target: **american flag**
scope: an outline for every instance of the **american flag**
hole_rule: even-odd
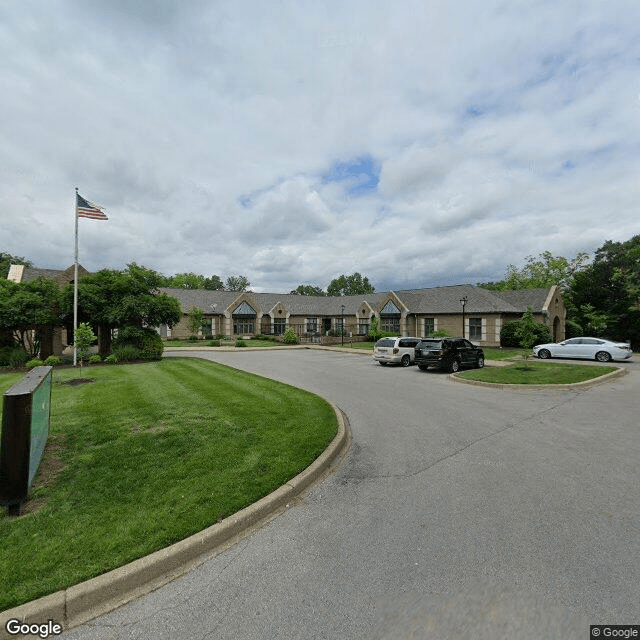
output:
[[[107,220],[107,217],[100,207],[88,201],[77,193],[76,194],[77,199],[76,202],[76,210],[77,216],[99,220]]]

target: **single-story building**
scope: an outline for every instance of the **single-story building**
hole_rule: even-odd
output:
[[[555,342],[564,339],[566,311],[559,287],[514,291],[495,292],[471,285],[450,286],[339,297],[305,296],[289,294],[217,291],[162,288],[162,292],[179,300],[184,316],[174,328],[163,327],[159,329],[162,337],[187,338],[191,333],[188,328],[188,313],[194,308],[203,311],[204,322],[199,334],[224,335],[230,337],[250,337],[258,334],[282,335],[290,326],[300,338],[310,340],[341,334],[341,329],[353,339],[364,339],[375,317],[381,330],[401,335],[424,337],[435,331],[445,330],[451,335],[463,335],[479,345],[499,346],[502,326],[510,320],[519,319],[531,306],[534,318],[548,326]]]
[[[290,326],[302,340],[325,341],[332,336],[341,336],[341,331],[354,340],[364,340],[375,317],[378,321],[379,329],[399,335],[425,337],[436,331],[445,330],[451,335],[463,335],[475,343],[486,346],[499,346],[502,326],[510,320],[519,319],[529,306],[536,320],[548,326],[555,342],[565,338],[566,310],[559,286],[538,289],[497,292],[466,284],[459,285],[340,297],[306,296],[291,294],[195,290],[179,288],[160,288],[161,293],[177,298],[184,314],[177,326],[156,328],[163,337],[188,338],[191,334],[188,328],[188,313],[195,308],[203,311],[204,319],[199,335],[224,335],[230,337],[249,337],[261,334],[279,336]],[[17,282],[28,282],[40,276],[55,280],[62,286],[74,282],[74,265],[64,270],[42,269],[12,264],[7,279]],[[56,328],[46,337],[42,352],[60,354],[68,343],[65,329]],[[79,275],[87,275],[88,271],[79,265]]]

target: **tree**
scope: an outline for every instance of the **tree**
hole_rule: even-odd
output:
[[[200,308],[193,307],[188,314],[187,324],[191,335],[196,336],[200,330],[203,324],[204,320],[204,313]]]
[[[222,281],[218,275],[212,275],[211,277],[205,278],[204,283],[204,288],[207,290],[224,290],[224,285]]]
[[[6,280],[0,280],[0,334],[5,336],[3,342],[15,341],[28,353],[34,357],[38,355],[42,338],[45,331],[62,324],[60,313],[61,292],[58,284],[54,281],[42,277],[26,283],[17,283]]]
[[[78,356],[79,356],[81,370],[82,368],[84,359],[88,356],[91,345],[95,342],[96,337],[89,325],[85,323],[82,323],[77,326],[75,333],[75,344]]]
[[[249,281],[246,277],[241,275],[235,276],[229,276],[226,281],[225,288],[226,291],[242,292],[247,290],[251,285]]]
[[[533,318],[532,310],[529,306],[519,322],[515,333],[520,342],[521,346],[525,349],[524,355],[525,361],[525,368],[529,370],[528,363],[528,358],[530,357],[533,346],[541,343],[539,327],[543,326]],[[548,334],[549,332],[548,328],[545,326]]]
[[[311,296],[324,296],[328,295],[318,286],[301,284],[295,289],[291,291],[290,290],[290,294],[298,295]]]
[[[363,295],[375,293],[375,289],[370,283],[366,276],[363,278],[360,273],[356,272],[349,276],[341,275],[333,280],[331,282],[327,288],[327,296],[333,296]]]
[[[180,288],[196,290],[201,289],[205,289],[205,277],[194,273],[179,273],[167,279],[167,286],[170,287]]]
[[[640,234],[624,242],[606,241],[603,246],[596,250],[593,262],[583,270],[576,274],[568,298],[575,312],[570,316],[584,327],[591,326],[594,330],[604,318],[606,325],[606,337],[617,340],[630,340],[633,348],[640,346],[640,303],[637,286],[640,281]]]
[[[575,258],[570,260],[562,256],[555,256],[549,251],[545,251],[536,258],[529,255],[526,259],[526,264],[520,269],[513,265],[508,265],[505,279],[497,282],[477,283],[480,287],[496,291],[545,288],[558,284],[564,292],[570,289],[576,274],[584,269],[589,259],[588,253],[582,252],[578,253]]]
[[[161,276],[157,273],[133,263],[123,271],[105,269],[78,279],[78,316],[81,321],[89,322],[98,327],[99,351],[102,356],[109,355],[111,348],[111,334],[113,329],[132,325],[140,328],[164,325],[172,326],[180,320],[182,313],[178,300],[165,294],[160,294],[157,289]],[[64,293],[65,309],[69,318],[73,308],[73,285],[68,285]]]
[[[32,262],[22,257],[14,256],[8,253],[0,252],[0,278],[6,279],[9,273],[10,265],[15,264],[19,264],[23,265],[27,267],[33,267]]]

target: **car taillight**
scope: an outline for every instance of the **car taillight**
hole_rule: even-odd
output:
[[[395,354],[399,353],[399,348],[395,347],[394,349],[393,347],[393,354]]]

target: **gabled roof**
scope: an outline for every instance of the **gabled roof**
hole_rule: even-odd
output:
[[[291,294],[215,291],[172,288],[162,288],[161,291],[179,300],[183,311],[187,312],[194,307],[202,309],[206,313],[211,313],[215,304],[215,314],[223,314],[240,295],[256,302],[262,313],[267,313],[280,303],[293,315],[306,316],[339,316],[342,312],[342,304],[346,315],[355,315],[365,302],[375,309],[379,309],[395,296],[401,301],[409,313],[420,314],[461,314],[462,308],[461,299],[466,296],[465,313],[524,313],[529,305],[536,312],[543,312],[550,289],[494,292],[471,285],[456,285],[454,286],[429,288],[351,296],[306,296]]]
[[[23,265],[11,265],[8,278],[18,282],[24,283],[32,281],[40,277],[56,281],[60,284],[65,284],[70,277],[73,281],[74,271],[74,264],[66,269],[47,269],[32,267],[23,267],[23,269],[14,269],[14,267]],[[86,275],[90,273],[79,264],[78,269],[79,275]],[[13,272],[19,279],[11,278]]]

